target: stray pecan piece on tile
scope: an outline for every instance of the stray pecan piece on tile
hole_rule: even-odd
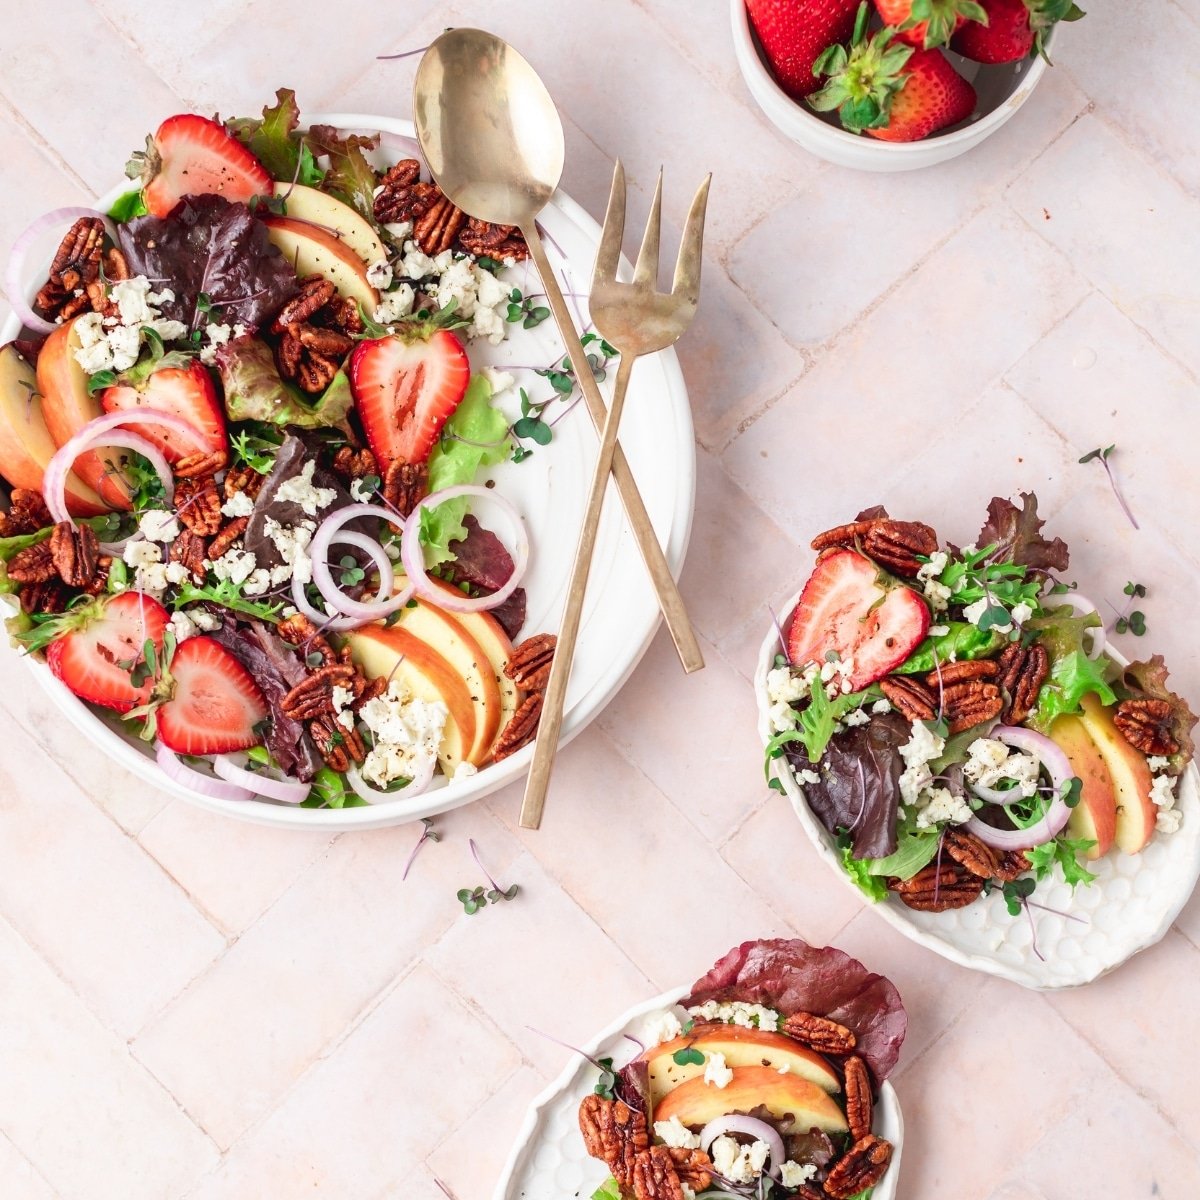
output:
[[[872,522],[862,541],[863,552],[870,558],[889,569],[893,574],[908,578],[915,577],[923,564],[917,556],[929,557],[938,549],[936,532],[924,523],[899,521],[884,518]]]
[[[581,1132],[588,1154],[605,1163],[624,1192],[633,1187],[634,1165],[639,1154],[649,1150],[649,1138],[644,1114],[631,1108],[622,1101],[609,1099],[595,1095],[589,1095],[581,1102],[578,1117]]]
[[[786,1018],[783,1025],[783,1031],[786,1035],[817,1052],[834,1056],[847,1055],[855,1049],[857,1040],[853,1031],[836,1021],[807,1012],[796,1012]]]
[[[985,880],[996,878],[1002,864],[1001,855],[976,835],[960,827],[949,827],[944,832],[942,842],[945,852],[956,862],[971,874]]]
[[[851,1135],[856,1140],[863,1138],[872,1131],[874,1107],[870,1074],[863,1059],[855,1054],[845,1060],[844,1071],[846,1113]]]
[[[974,902],[982,893],[984,880],[963,869],[955,861],[939,865],[931,864],[909,879],[893,885],[893,891],[906,906],[917,911],[941,912],[962,907]]]
[[[1124,700],[1118,704],[1113,719],[1117,728],[1130,744],[1147,756],[1169,756],[1178,752],[1179,744],[1170,727],[1172,712],[1170,703],[1164,699],[1147,697]]]
[[[76,525],[69,519],[56,524],[49,540],[51,555],[60,578],[69,586],[77,588],[86,588],[96,577],[100,556],[98,540],[93,530],[87,525]]]
[[[1007,696],[1007,701],[1003,716],[1005,723],[1020,724],[1030,715],[1037,703],[1039,692],[1049,673],[1049,657],[1046,648],[1039,642],[1034,642],[1027,647],[1014,642],[1004,649],[999,658],[999,682]]]
[[[920,680],[910,676],[889,676],[879,681],[879,686],[885,697],[905,718],[911,722],[935,720],[937,713],[937,702],[935,696]]]
[[[387,467],[382,480],[382,495],[385,503],[403,517],[408,517],[421,499],[428,493],[428,473],[425,463],[414,464],[395,460]]]
[[[849,1150],[830,1170],[824,1182],[824,1189],[831,1200],[846,1200],[874,1186],[882,1179],[890,1164],[893,1151],[891,1143],[881,1138],[869,1134],[855,1141]]]
[[[556,635],[543,633],[526,639],[514,648],[504,668],[504,674],[525,692],[543,692],[547,685],[557,642]]]
[[[544,700],[544,694],[540,692],[532,692],[523,701],[499,736],[492,750],[492,759],[497,762],[511,755],[532,741],[536,735]]]

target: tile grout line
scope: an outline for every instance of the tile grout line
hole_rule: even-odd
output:
[[[40,1183],[44,1185],[54,1200],[62,1200],[60,1191],[53,1185],[40,1168],[11,1137],[6,1130],[0,1127],[0,1137],[11,1147],[13,1151],[29,1168],[32,1173]]]

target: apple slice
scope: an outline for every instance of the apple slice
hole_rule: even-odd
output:
[[[315,188],[297,184],[275,182],[274,195],[284,201],[286,217],[322,226],[331,231],[351,250],[368,265],[387,258],[386,250],[369,222],[347,204]]]
[[[1152,781],[1150,771],[1144,756],[1127,742],[1115,725],[1110,711],[1104,707],[1097,696],[1090,694],[1083,698],[1082,722],[1107,766],[1115,792],[1116,808],[1114,840],[1119,849],[1128,854],[1138,853],[1148,843],[1156,828],[1157,809],[1150,797]]]
[[[650,1049],[640,1057],[648,1066],[652,1103],[681,1084],[704,1072],[706,1064],[676,1063],[673,1058],[677,1052],[691,1047],[705,1054],[720,1053],[729,1067],[767,1066],[778,1072],[791,1073],[816,1085],[829,1094],[841,1092],[841,1083],[836,1073],[822,1057],[783,1034],[721,1023],[697,1024],[690,1034]]]
[[[13,343],[0,347],[0,474],[14,487],[42,492],[45,469],[57,448],[45,422],[35,371]],[[66,503],[71,514],[81,517],[100,515],[109,510],[98,495],[72,472],[68,474],[66,482]]]
[[[415,603],[400,610],[398,619],[390,628],[401,630],[419,639],[439,653],[451,666],[464,682],[474,708],[475,738],[466,753],[467,761],[478,767],[485,760],[499,730],[501,715],[501,702],[499,689],[490,661],[479,643],[458,619],[458,614],[451,614],[437,606],[418,598]]]
[[[407,631],[396,627],[368,626],[347,635],[353,658],[370,678],[384,677],[401,681],[414,696],[428,702],[440,701],[446,705],[448,714],[438,755],[443,771],[449,776],[469,753],[475,741],[475,708],[465,681],[441,654]]]
[[[1072,812],[1067,826],[1070,838],[1091,840],[1097,843],[1085,855],[1091,861],[1108,853],[1114,842],[1117,818],[1117,800],[1112,777],[1104,758],[1082,720],[1075,716],[1064,716],[1055,721],[1049,736],[1066,754],[1074,772],[1080,779],[1082,784],[1079,802]]]
[[[289,217],[264,215],[259,218],[267,229],[269,239],[292,265],[299,277],[318,273],[335,284],[341,295],[360,303],[369,315],[378,303],[378,295],[367,279],[367,268],[362,258],[335,235],[315,225]]]
[[[39,354],[36,372],[45,424],[57,447],[62,446],[92,420],[103,415],[99,397],[88,394],[88,376],[76,361],[75,353],[81,346],[75,327],[77,318],[60,326],[49,335]],[[122,471],[120,451],[102,447],[82,453],[73,464],[74,471],[81,481],[96,492],[107,509],[131,509],[131,490]]]
[[[848,1128],[846,1118],[836,1102],[815,1083],[791,1073],[781,1074],[774,1067],[758,1065],[733,1068],[731,1079],[723,1089],[708,1083],[699,1075],[676,1087],[653,1107],[654,1122],[667,1121],[676,1116],[687,1127],[700,1128],[717,1118],[732,1113],[748,1113],[762,1105],[771,1116],[781,1120],[792,1118],[794,1131],[805,1132],[815,1127],[829,1134],[846,1133]]]

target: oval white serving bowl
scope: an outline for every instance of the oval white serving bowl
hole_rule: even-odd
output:
[[[763,112],[781,132],[813,154],[838,165],[866,171],[885,172],[913,170],[945,162],[972,149],[1006,123],[1030,97],[1048,67],[1040,56],[1003,66],[983,66],[948,51],[953,66],[978,90],[978,111],[969,121],[914,143],[891,143],[842,130],[835,114],[819,114],[784,92],[772,75],[750,23],[744,0],[730,0],[732,34],[736,59],[748,89]],[[1057,42],[1058,25],[1047,38],[1047,52],[1051,54]]]
[[[148,745],[75,697],[40,661],[29,658],[29,668],[66,718],[84,735],[141,780],[211,810],[265,824],[302,829],[368,829],[414,821],[473,802],[521,778],[529,767],[532,745],[464,780],[438,783],[420,796],[371,806],[340,809],[305,809],[261,799],[239,802],[213,799],[168,778],[159,768]],[[560,742],[564,744],[588,725],[620,689],[649,646],[660,621],[657,603],[614,493],[602,519]],[[597,441],[582,406],[556,428],[555,442],[522,465],[503,463],[488,474],[525,517],[534,553],[524,582],[529,600],[525,634],[558,628]],[[642,359],[632,380],[621,440],[674,573],[681,569],[690,533],[695,489],[694,435],[686,389],[674,350]],[[541,215],[554,260],[575,290],[586,290],[600,227],[578,204],[559,192]],[[552,322],[491,347],[471,346],[472,366],[551,362],[562,348]],[[412,122],[364,114],[313,114],[306,119],[351,131],[382,133],[412,140]],[[35,265],[43,275],[26,280],[26,299],[35,295],[50,261],[49,255]],[[104,212],[130,186],[126,181],[99,199],[95,207]],[[0,329],[0,344],[19,334],[19,320],[11,315]],[[379,160],[402,158],[383,146]],[[547,489],[553,487],[554,504],[546,504]],[[512,269],[514,281],[521,282],[521,267]]]
[[[916,912],[893,898],[869,906],[906,937],[956,963],[1041,991],[1081,986],[1116,968],[1130,957],[1162,939],[1200,879],[1200,778],[1193,764],[1178,786],[1178,806],[1184,820],[1176,834],[1157,834],[1139,855],[1127,855],[1115,850],[1088,867],[1099,877],[1093,884],[1073,890],[1058,876],[1038,884],[1035,901],[1082,921],[1038,909],[1032,910],[1042,961],[1033,951],[1030,921],[1024,913],[1013,918],[998,891],[963,908],[940,913]],[[809,809],[802,789],[784,758],[772,765],[804,830],[833,873],[867,905],[867,899],[842,869],[840,855],[832,838]],[[754,679],[761,739],[765,745],[771,735],[765,679],[780,648],[779,633],[773,626],[762,642]],[[782,611],[791,614],[798,599],[798,593]],[[1127,661],[1109,648],[1109,652],[1122,666]]]
[[[539,1095],[532,1103],[494,1191],[492,1200],[563,1200],[564,1196],[587,1200],[610,1174],[603,1164],[587,1154],[578,1125],[578,1108],[583,1098],[594,1090],[597,1070],[584,1058],[575,1054],[555,1082]],[[682,987],[633,1008],[582,1049],[592,1058],[610,1057],[622,1064],[632,1057],[632,1044],[625,1035],[636,1035],[645,1017],[676,1005],[691,990]],[[896,1200],[904,1136],[903,1118],[897,1093],[890,1083],[883,1083],[875,1111],[875,1132],[892,1143],[895,1151],[887,1173],[875,1189],[872,1200]]]

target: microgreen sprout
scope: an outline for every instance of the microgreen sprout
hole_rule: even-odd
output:
[[[671,1059],[678,1065],[703,1065],[705,1061],[704,1053],[691,1045],[674,1052]]]
[[[362,582],[365,577],[365,572],[353,555],[345,555],[339,561],[339,566],[341,570],[339,578],[342,587],[350,587]]]
[[[588,1062],[600,1072],[600,1079],[594,1090],[596,1094],[608,1099],[614,1099],[617,1076],[613,1068],[613,1061],[611,1057],[599,1059],[574,1046],[532,1026],[526,1025],[529,1031],[546,1040],[577,1054]]]
[[[1115,442],[1106,447],[1093,449],[1078,460],[1081,465],[1097,460],[1102,466],[1107,476],[1112,491],[1119,504],[1132,526],[1136,530],[1141,529],[1122,493],[1108,459],[1116,449]]]
[[[469,839],[468,845],[475,862],[490,884],[490,888],[480,887],[459,889],[456,896],[462,904],[467,915],[473,915],[490,904],[494,905],[515,899],[520,890],[516,883],[506,889],[502,888],[484,865],[474,839]]]
[[[533,329],[551,316],[551,310],[544,305],[534,305],[535,296],[526,296],[516,286],[509,292],[506,321],[510,323],[521,322],[524,329]]]
[[[1143,636],[1147,630],[1145,615],[1141,610],[1129,610],[1129,606],[1134,600],[1146,597],[1148,589],[1142,584],[1129,580],[1123,590],[1125,595],[1130,598],[1123,609],[1117,615],[1114,622],[1114,631],[1119,634],[1131,633],[1136,636]]]
[[[440,843],[441,835],[435,828],[431,818],[422,818],[422,831],[406,862],[401,875],[402,882],[406,880],[421,848],[428,842]]]

